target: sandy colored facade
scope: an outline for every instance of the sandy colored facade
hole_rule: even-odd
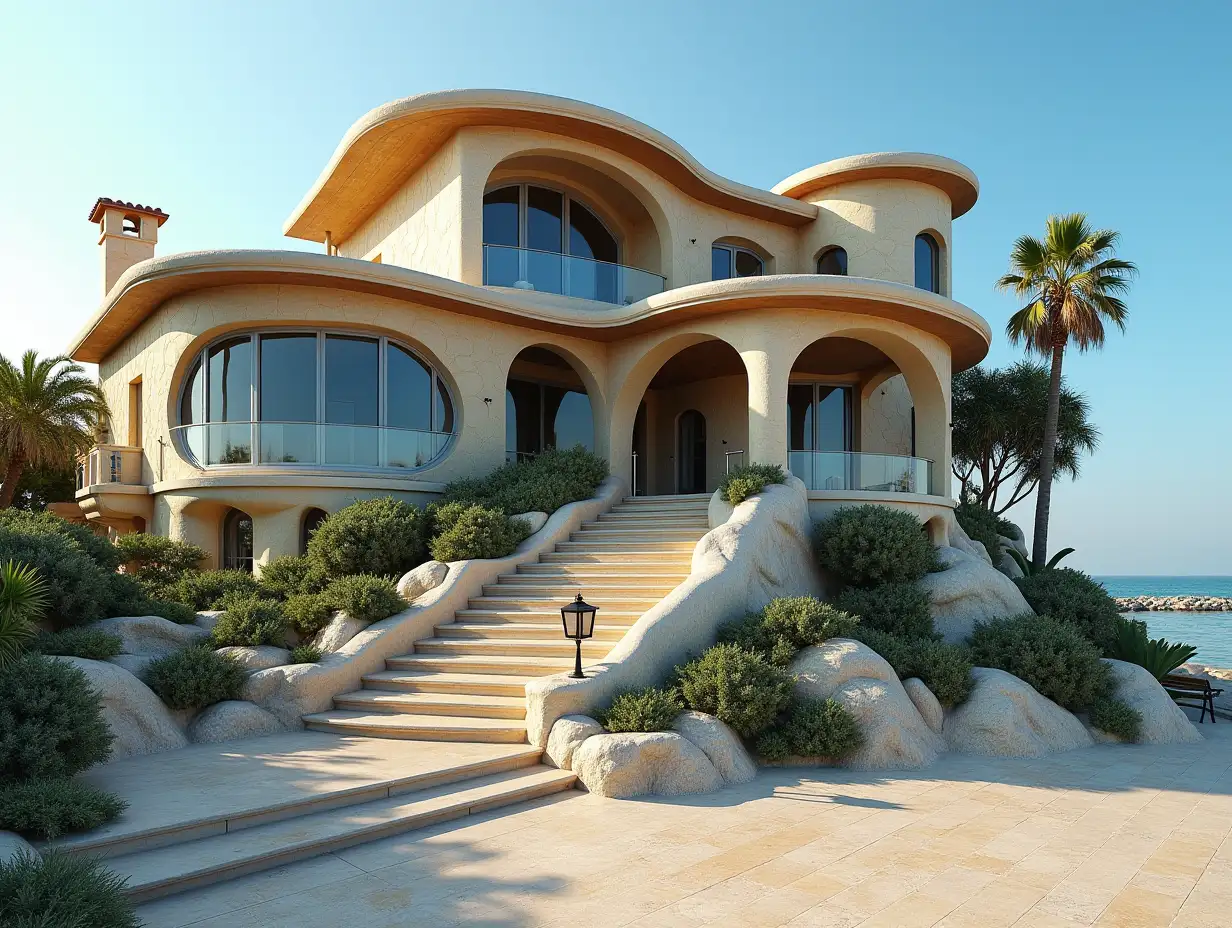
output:
[[[90,218],[101,225],[105,297],[70,349],[74,358],[98,363],[112,413],[109,439],[83,460],[78,503],[87,519],[116,531],[148,530],[196,542],[219,564],[258,565],[302,547],[306,519],[366,496],[393,494],[423,504],[456,477],[483,475],[507,460],[578,440],[610,460],[613,473],[642,494],[712,491],[729,466],[780,463],[805,479],[817,515],[854,499],[903,506],[930,519],[951,509],[949,419],[951,375],[983,358],[991,337],[986,322],[950,297],[951,225],[977,198],[976,178],[955,161],[918,154],[865,155],[814,166],[765,192],[713,175],[666,136],[616,113],[561,98],[502,91],[454,91],[399,100],[367,114],[352,128],[283,231],[319,251],[223,251],[153,257],[153,245],[166,213],[115,201],[100,201]]]

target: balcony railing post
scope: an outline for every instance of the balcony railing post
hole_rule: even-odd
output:
[[[632,479],[631,483],[632,491],[632,496],[637,496],[638,456],[637,451],[632,451]]]

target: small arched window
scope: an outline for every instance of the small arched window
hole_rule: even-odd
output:
[[[122,221],[121,233],[124,235],[135,237],[139,237],[140,233],[140,223],[138,218],[130,216],[125,216]]]
[[[915,273],[915,287],[936,293],[941,293],[940,278],[940,249],[932,235],[922,232],[916,236],[914,253]]]
[[[254,553],[253,522],[251,516],[241,510],[232,508],[227,513],[223,522],[223,567],[227,569],[244,570],[251,573],[253,569]]]
[[[301,526],[300,554],[306,554],[310,538],[319,526],[324,522],[328,515],[325,511],[319,508],[310,508],[304,513]]]
[[[844,248],[837,246],[825,249],[818,258],[816,272],[822,274],[846,276],[848,272],[848,257]]]
[[[751,250],[735,245],[715,242],[712,246],[712,280],[718,280],[745,277],[761,276],[765,273],[763,259]]]

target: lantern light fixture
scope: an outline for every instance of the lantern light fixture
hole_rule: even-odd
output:
[[[571,677],[577,679],[585,678],[582,668],[581,657],[581,641],[593,637],[594,625],[597,608],[585,602],[580,592],[575,600],[561,609],[562,621],[565,637],[574,640],[576,645],[575,667]]]

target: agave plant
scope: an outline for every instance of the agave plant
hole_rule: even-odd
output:
[[[1120,618],[1117,625],[1117,637],[1107,656],[1120,660],[1140,665],[1149,671],[1158,681],[1197,654],[1197,647],[1183,643],[1170,643],[1165,638],[1150,639],[1144,622]]]
[[[1058,552],[1044,565],[1038,566],[1032,561],[1023,556],[1020,551],[1007,546],[1002,549],[1013,559],[1025,576],[1033,576],[1056,567],[1059,562],[1070,554],[1074,552],[1075,548],[1069,547],[1065,548]]]
[[[23,650],[26,642],[35,634],[35,623],[42,617],[48,604],[47,586],[34,567],[19,564],[11,560],[0,566],[0,670],[17,659]]]

